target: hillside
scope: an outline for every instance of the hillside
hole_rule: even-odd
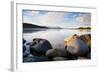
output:
[[[91,29],[91,27],[80,27],[77,29]]]
[[[23,28],[48,28],[48,27],[35,25],[36,24],[24,23],[23,24]]]

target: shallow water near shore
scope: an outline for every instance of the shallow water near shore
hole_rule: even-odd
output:
[[[49,41],[53,47],[54,48],[64,48],[64,39],[69,37],[75,34],[79,35],[86,34],[91,34],[91,30],[89,29],[29,29],[25,30],[23,34],[23,38],[28,42],[33,42],[31,41],[35,38],[40,38],[45,39]]]

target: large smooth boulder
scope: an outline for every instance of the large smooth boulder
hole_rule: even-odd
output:
[[[67,48],[66,46],[66,51],[75,56],[81,56],[82,55],[83,56],[87,54],[88,52],[89,54],[89,49],[87,44],[82,40],[80,39],[78,35],[74,34],[76,35],[74,35],[69,39],[68,39],[66,44]]]
[[[91,51],[91,34],[83,34],[85,35],[81,35],[79,38],[85,42],[88,46],[90,49]]]
[[[51,49],[46,52],[46,56],[51,57],[61,57],[66,56],[66,50],[64,49]]]
[[[34,39],[33,40],[33,41],[31,45],[30,46],[30,53],[34,55],[44,55],[46,51],[52,48],[52,46],[49,41],[45,39],[36,38]]]

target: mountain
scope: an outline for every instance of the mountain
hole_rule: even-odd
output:
[[[47,28],[49,27],[41,26],[29,23],[23,23],[23,28]]]

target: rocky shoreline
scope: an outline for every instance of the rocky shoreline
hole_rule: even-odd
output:
[[[24,38],[23,41],[23,61],[24,63],[31,62],[37,62],[52,61],[57,61],[70,60],[74,60],[87,59],[91,59],[91,35],[89,34],[85,34],[80,36],[76,34],[72,35],[71,37],[64,39],[64,44],[65,48],[61,49],[63,48],[53,48],[51,44],[48,40],[40,38],[34,38],[32,42],[28,43],[30,42],[27,42]]]

